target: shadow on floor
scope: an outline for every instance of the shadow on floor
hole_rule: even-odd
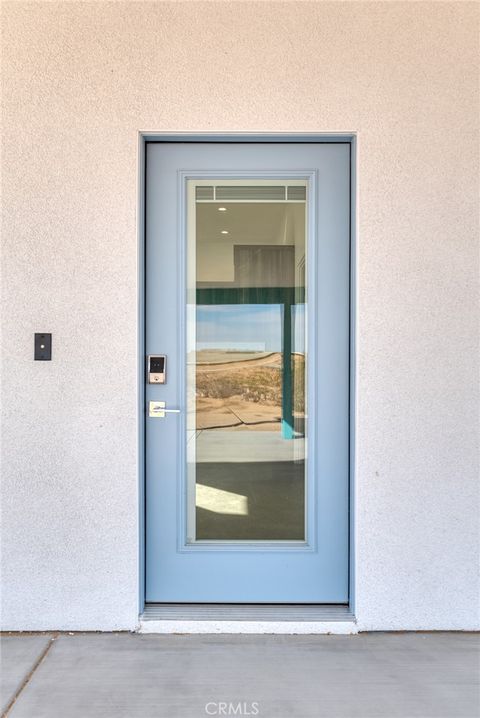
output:
[[[203,491],[204,501],[196,512],[197,539],[290,540],[304,540],[304,463],[289,461],[263,462],[209,462],[197,464],[197,485],[200,485],[197,496],[202,496],[202,487],[207,487],[218,491]]]

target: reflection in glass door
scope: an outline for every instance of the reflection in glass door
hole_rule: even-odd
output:
[[[187,297],[187,529],[188,541],[305,541],[306,523],[306,339],[306,210],[307,180],[219,180],[188,180]]]

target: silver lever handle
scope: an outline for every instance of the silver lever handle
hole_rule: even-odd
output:
[[[165,418],[166,413],[180,413],[180,409],[167,409],[165,401],[149,401],[149,417],[160,418]]]

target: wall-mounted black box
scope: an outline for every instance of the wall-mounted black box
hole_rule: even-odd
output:
[[[35,333],[34,338],[34,359],[41,361],[50,361],[52,357],[52,333]]]

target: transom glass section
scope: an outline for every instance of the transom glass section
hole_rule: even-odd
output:
[[[303,180],[188,180],[187,253],[187,541],[305,541],[306,451],[306,364],[307,360],[306,313],[307,181]]]

